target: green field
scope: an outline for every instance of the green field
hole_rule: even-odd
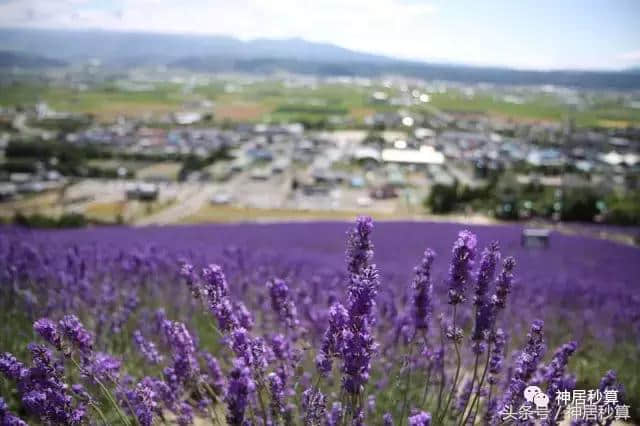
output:
[[[140,116],[151,113],[156,115],[189,108],[189,103],[205,100],[215,103],[210,112],[220,121],[247,122],[269,121],[274,122],[326,122],[337,117],[350,125],[361,125],[365,117],[378,111],[391,111],[399,109],[388,104],[375,104],[370,101],[371,92],[382,89],[391,97],[402,95],[401,90],[340,84],[319,84],[312,86],[288,86],[277,80],[266,80],[248,83],[217,82],[193,87],[175,83],[157,84],[152,90],[138,91],[126,91],[114,85],[104,85],[82,90],[65,87],[55,87],[23,83],[6,86],[0,93],[0,106],[31,105],[42,100],[56,110],[85,113],[90,113],[102,120],[110,120],[119,115]],[[571,107],[554,95],[541,93],[536,95],[529,94],[523,97],[523,103],[508,102],[503,96],[485,90],[469,96],[457,89],[450,89],[442,93],[433,93],[428,104],[404,108],[419,114],[430,114],[437,110],[453,113],[467,113],[488,115],[522,121],[542,121],[557,122],[565,120],[569,115],[580,127],[616,127],[640,124],[640,109],[627,108],[621,99],[595,95],[587,105],[579,108]],[[225,90],[226,84],[233,84],[233,90]]]

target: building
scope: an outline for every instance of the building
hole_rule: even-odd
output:
[[[443,153],[430,146],[423,145],[418,149],[398,149],[394,148],[382,149],[381,158],[384,163],[410,164],[417,165],[427,165],[432,164],[439,165],[444,164],[445,157]]]

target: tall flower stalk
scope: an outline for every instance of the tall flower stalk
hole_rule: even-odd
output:
[[[456,356],[456,368],[454,378],[449,392],[443,407],[442,411],[436,414],[437,422],[441,423],[447,414],[449,406],[457,388],[461,365],[461,358],[459,345],[463,336],[462,328],[459,328],[456,323],[457,317],[457,306],[465,302],[466,298],[465,292],[471,281],[473,262],[475,255],[475,250],[477,243],[477,237],[472,233],[466,230],[460,232],[452,250],[452,257],[449,269],[448,286],[448,302],[452,307],[452,323],[446,333],[446,337],[453,343]]]

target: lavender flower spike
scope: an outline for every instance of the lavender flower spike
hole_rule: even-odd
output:
[[[431,415],[426,412],[422,411],[410,417],[409,416],[408,422],[409,426],[430,426],[431,424]]]
[[[272,308],[277,314],[280,321],[288,327],[294,327],[298,325],[297,313],[295,305],[290,296],[289,288],[286,282],[281,279],[276,278],[266,283],[270,295]]]
[[[133,336],[134,340],[140,351],[146,360],[154,364],[160,364],[163,360],[163,356],[158,350],[154,342],[149,340],[145,339],[140,330],[135,330]]]
[[[221,267],[218,265],[212,264],[202,270],[203,281],[203,290],[208,300],[210,305],[216,304],[224,297],[228,295],[228,285],[224,274]]]
[[[2,397],[0,397],[0,424],[4,426],[27,426],[27,423],[23,421],[18,417],[9,411],[8,407],[6,403]]]
[[[228,408],[227,419],[228,424],[234,426],[239,426],[243,425],[246,407],[249,403],[250,397],[255,390],[255,383],[252,381],[250,368],[246,366],[242,359],[235,359],[234,366],[231,372],[225,399]]]
[[[36,332],[46,341],[60,351],[62,348],[62,340],[55,323],[47,318],[42,318],[34,322],[33,327]]]
[[[340,303],[336,303],[329,309],[329,325],[323,337],[320,351],[316,358],[316,365],[318,370],[323,376],[327,376],[330,372],[332,368],[332,357],[339,352],[340,344],[342,333],[348,322],[348,312]]]
[[[543,330],[544,322],[540,320],[535,320],[532,325],[530,333],[527,335],[528,339],[525,347],[516,361],[516,366],[508,388],[503,398],[498,412],[502,412],[504,408],[510,406],[515,407],[519,406],[523,399],[523,394],[524,390],[535,371],[546,350],[543,340]]]
[[[59,323],[60,331],[61,329],[63,335],[70,340],[71,344],[82,352],[87,353],[92,350],[93,342],[93,336],[87,331],[79,320],[75,315],[66,315]]]
[[[347,233],[347,248],[346,252],[347,264],[347,271],[352,274],[357,274],[367,267],[373,255],[373,245],[370,239],[370,235],[373,229],[373,221],[371,217],[365,216],[359,216],[356,220],[356,226]]]
[[[493,328],[493,324],[495,317],[493,304],[488,301],[486,295],[488,291],[489,285],[494,276],[497,265],[500,259],[499,247],[497,242],[493,242],[483,251],[477,278],[476,282],[474,302],[476,307],[475,318],[475,323],[471,338],[473,342],[473,349],[474,353],[480,353],[484,352],[484,343],[487,339],[489,331]]]
[[[308,388],[303,392],[302,401],[302,408],[304,415],[304,424],[310,426],[321,425],[326,417],[326,400],[324,395],[318,389]]]
[[[496,291],[492,298],[492,304],[495,306],[496,310],[500,309],[504,309],[506,302],[506,296],[510,293],[513,282],[513,270],[516,264],[514,257],[507,257],[504,261],[502,270],[497,280],[496,287]]]
[[[475,235],[469,231],[465,230],[460,232],[457,239],[454,244],[452,251],[452,258],[449,270],[449,280],[448,278],[449,290],[448,294],[449,298],[448,304],[455,305],[462,303],[466,300],[465,295],[465,291],[471,279],[471,273],[477,240]]]
[[[424,253],[421,264],[415,268],[415,276],[412,287],[413,291],[413,309],[412,313],[416,330],[428,331],[429,323],[432,311],[432,294],[431,271],[432,266],[435,256],[435,252],[428,248]]]
[[[565,372],[570,356],[574,353],[577,348],[577,342],[571,341],[561,346],[555,353],[545,372],[544,379],[548,382],[547,391],[547,395],[557,395],[558,392],[567,390],[565,387],[565,382],[564,378]],[[560,408],[556,399],[557,398],[553,398],[549,407],[550,411],[553,415],[546,419],[541,423],[546,426],[557,425],[563,417],[554,415]]]

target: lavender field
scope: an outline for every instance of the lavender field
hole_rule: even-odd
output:
[[[520,246],[520,226],[469,227],[440,223],[375,223],[360,217],[355,223],[251,224],[145,228],[108,227],[63,231],[28,231],[5,227],[0,234],[0,377],[0,418],[3,424],[57,424],[374,425],[561,424],[610,424],[616,419],[640,424],[640,249],[607,241],[552,233],[549,249],[528,249]],[[584,389],[618,394],[618,403],[629,407],[629,415],[580,419],[554,399],[556,393]],[[533,406],[522,394],[532,384],[551,397],[547,417],[504,418],[508,407]],[[612,405],[600,400],[593,404],[600,414],[612,411]]]

